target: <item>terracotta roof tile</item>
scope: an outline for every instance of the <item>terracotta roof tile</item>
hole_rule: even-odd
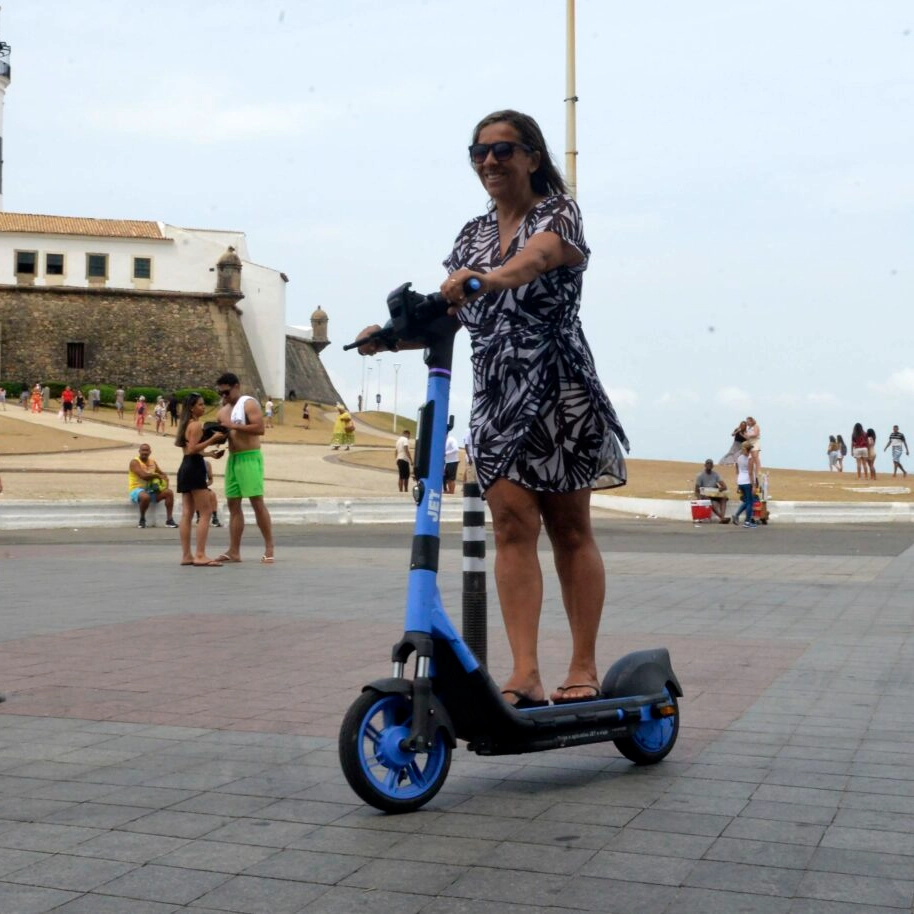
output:
[[[0,232],[47,234],[78,235],[96,237],[107,237],[167,240],[156,221],[106,219],[0,212]]]

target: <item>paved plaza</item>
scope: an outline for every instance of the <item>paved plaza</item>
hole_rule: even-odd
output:
[[[914,894],[914,644],[912,633],[914,525],[770,525],[756,530],[601,517],[597,537],[610,573],[600,652],[606,666],[627,650],[666,645],[685,692],[679,743],[666,761],[652,768],[636,769],[607,744],[515,757],[480,758],[459,747],[442,792],[418,813],[388,817],[360,803],[343,778],[335,751],[339,722],[364,682],[388,674],[390,647],[399,638],[410,535],[407,526],[279,528],[275,566],[259,565],[256,528],[248,530],[243,564],[214,569],[180,568],[176,530],[0,531],[0,689],[9,699],[0,706],[0,913],[163,914],[176,911],[311,914],[574,914],[583,910],[627,914],[894,914],[911,911]],[[548,578],[542,636],[546,689],[562,680],[569,636],[553,578]],[[442,551],[442,591],[456,618],[460,619],[460,530],[448,529]],[[508,655],[495,609],[489,619],[490,669],[501,676]],[[211,535],[213,555],[226,544],[225,529]]]

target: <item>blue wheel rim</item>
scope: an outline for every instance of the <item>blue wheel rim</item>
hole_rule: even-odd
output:
[[[675,715],[674,717],[654,718],[643,720],[632,734],[632,741],[643,751],[649,753],[656,753],[662,751],[674,737],[675,731]]]
[[[446,744],[440,732],[436,736],[429,753],[417,753],[402,749],[399,744],[409,733],[412,714],[406,701],[400,695],[387,695],[379,698],[370,708],[360,723],[357,744],[360,763],[364,773],[377,791],[392,799],[407,800],[422,796],[435,785],[442,772],[447,760]]]

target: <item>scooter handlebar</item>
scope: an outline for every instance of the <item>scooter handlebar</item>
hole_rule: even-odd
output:
[[[381,329],[367,336],[343,346],[343,350],[347,351],[368,343],[382,343],[388,350],[395,351],[399,342],[408,339],[418,339],[421,335],[421,331],[437,320],[446,316],[451,305],[439,292],[423,296],[410,291],[407,282],[388,297],[388,304],[392,317]],[[482,284],[476,277],[471,277],[463,283],[463,290],[468,294],[478,292]]]

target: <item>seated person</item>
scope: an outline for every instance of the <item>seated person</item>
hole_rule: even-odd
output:
[[[717,472],[713,470],[714,464],[711,459],[707,459],[704,464],[704,470],[697,475],[694,490],[695,498],[707,498],[711,500],[712,510],[722,524],[730,523],[730,518],[727,514],[728,497],[726,495],[727,486]]]
[[[173,517],[174,493],[169,487],[167,475],[160,469],[157,463],[151,456],[151,447],[148,443],[139,446],[138,456],[132,459],[129,466],[129,496],[132,502],[139,506],[140,514],[138,528],[146,528],[146,511],[152,502],[165,502],[167,514],[165,526],[174,528],[178,526]]]

